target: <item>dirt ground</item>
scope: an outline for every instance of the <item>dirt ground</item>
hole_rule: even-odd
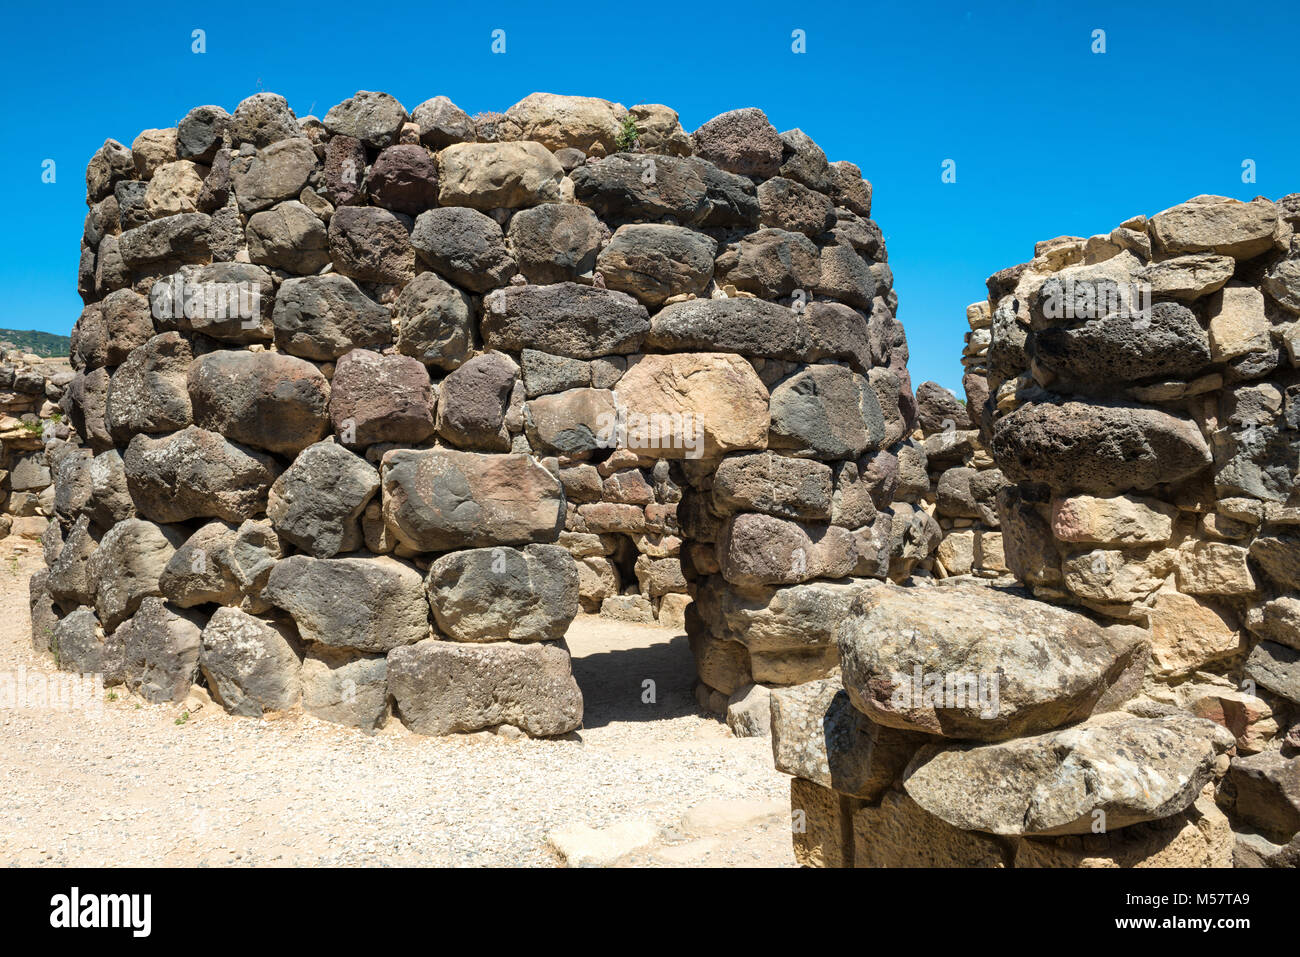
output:
[[[100,708],[0,707],[0,865],[302,866],[307,865],[554,866],[565,862],[647,866],[792,866],[787,778],[773,769],[769,739],[735,739],[723,723],[699,713],[692,696],[693,664],[685,637],[667,630],[582,616],[567,636],[587,706],[583,730],[562,740],[511,739],[488,732],[437,739],[413,735],[395,720],[373,736],[292,712],[257,720],[232,717],[210,702],[153,706],[119,688],[106,690]],[[26,578],[41,564],[38,544],[10,538],[0,541],[0,675],[39,681],[54,673],[51,659],[33,652],[30,641]],[[645,680],[654,681],[655,704],[642,703]]]

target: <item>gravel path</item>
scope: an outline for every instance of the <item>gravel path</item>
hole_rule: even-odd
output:
[[[182,718],[178,705],[154,705],[112,688],[100,712],[3,709],[0,718],[0,865],[221,865],[556,865],[563,860],[546,838],[556,828],[634,826],[655,834],[650,844],[621,855],[618,863],[639,865],[792,866],[788,817],[788,779],[773,769],[768,739],[736,739],[718,721],[700,716],[692,699],[693,666],[685,638],[660,629],[582,617],[569,632],[574,669],[587,701],[585,728],[564,740],[509,739],[488,733],[437,739],[410,734],[395,720],[373,737],[292,712],[257,721],[229,716],[209,701]],[[40,564],[39,545],[9,539],[0,542],[0,674],[52,674],[52,663],[30,650],[26,577]],[[654,680],[658,704],[642,704],[642,681]]]

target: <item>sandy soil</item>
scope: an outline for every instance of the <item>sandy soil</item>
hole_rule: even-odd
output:
[[[788,779],[773,769],[768,739],[736,739],[718,720],[701,715],[692,698],[693,665],[685,637],[659,628],[616,623],[584,615],[567,636],[587,705],[584,729],[564,740],[509,739],[486,732],[439,739],[412,735],[395,720],[373,737],[293,712],[256,720],[228,716],[219,707],[192,697],[188,707],[149,704],[119,688],[109,689],[100,709],[0,708],[0,864],[109,866],[494,865],[554,866],[566,860],[547,835],[579,830],[594,862],[639,866],[793,866],[788,819]],[[40,565],[39,545],[10,538],[0,541],[0,675],[54,675],[52,662],[30,648],[26,577]],[[655,682],[656,704],[643,704],[643,681]]]

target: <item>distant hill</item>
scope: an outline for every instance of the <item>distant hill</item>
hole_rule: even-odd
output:
[[[45,357],[67,358],[70,350],[70,337],[34,330],[22,331],[0,328],[0,344]]]

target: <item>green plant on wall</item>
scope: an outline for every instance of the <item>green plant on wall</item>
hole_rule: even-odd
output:
[[[629,113],[622,119],[616,140],[616,144],[619,150],[624,152],[633,150],[638,145],[639,135],[634,119]]]

